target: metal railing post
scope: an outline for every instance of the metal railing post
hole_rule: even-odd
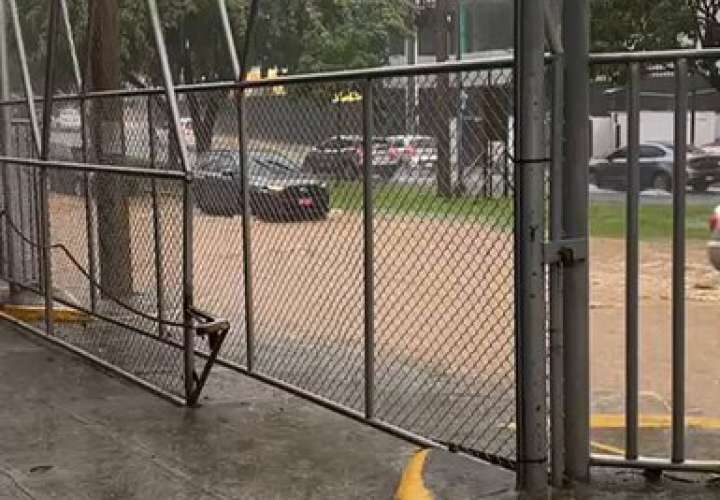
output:
[[[151,181],[154,254],[154,259],[156,290],[156,305],[159,322],[158,323],[158,334],[164,337],[166,330],[164,322],[166,318],[164,294],[165,290],[163,276],[164,261],[162,251],[162,230],[160,216],[159,193],[158,195],[157,179],[153,178]],[[155,137],[153,125],[154,122],[152,108],[153,97],[148,96],[147,102],[148,139],[151,168],[156,168],[156,150]]]
[[[626,412],[626,459],[636,459],[638,455],[639,348],[639,323],[638,319],[639,279],[639,146],[640,67],[638,63],[631,63],[629,67],[630,76],[628,98],[628,152],[626,162],[627,183],[626,244]]]
[[[180,116],[175,89],[171,73],[163,34],[157,7],[156,0],[147,0],[147,4],[156,47],[159,57],[165,93],[170,112],[171,123],[169,134],[178,146],[180,156],[181,166],[186,175],[183,185],[183,234],[182,241],[183,253],[183,314],[185,327],[183,332],[184,342],[184,379],[186,401],[191,402],[194,393],[195,383],[195,340],[191,310],[193,306],[194,296],[193,263],[193,207],[191,183],[191,168],[186,146],[180,123]]]
[[[588,240],[588,172],[590,132],[589,127],[589,0],[568,0],[563,3],[563,47],[565,56],[564,107],[564,121],[563,134],[565,141],[563,176],[563,229],[565,238]],[[563,327],[565,332],[572,332],[564,338],[564,353],[565,453],[566,475],[570,481],[585,481],[589,479],[590,451],[590,386],[589,301],[589,258],[565,268],[563,272]]]
[[[517,349],[517,384],[518,388],[517,409],[517,488],[532,494],[543,494],[547,488],[547,427],[545,323],[545,268],[543,260],[543,246],[545,242],[544,219],[544,172],[546,163],[545,130],[545,84],[543,3],[537,0],[521,0],[517,2],[518,16],[515,81],[517,93],[516,108],[516,165],[519,190],[516,194],[516,258],[517,302],[516,307]]]
[[[242,213],[242,236],[243,258],[244,290],[245,323],[246,337],[246,363],[248,371],[254,371],[255,351],[254,312],[252,250],[252,216],[248,193],[249,185],[249,170],[246,140],[245,113],[245,91],[241,87],[238,91],[237,102],[238,140],[241,179]]]
[[[248,194],[249,190],[249,168],[247,151],[246,128],[245,89],[242,85],[246,81],[247,71],[247,60],[249,52],[251,35],[253,31],[259,8],[259,0],[251,0],[244,43],[239,63],[240,69],[237,81],[240,85],[236,98],[238,129],[238,143],[241,175],[242,197],[242,230],[245,316],[246,340],[246,359],[247,369],[251,374],[254,370],[255,358],[255,333],[253,285],[252,244],[252,229],[251,208]]]
[[[375,417],[375,377],[374,360],[375,350],[374,327],[374,224],[372,155],[373,151],[374,118],[373,111],[373,83],[372,79],[366,79],[363,85],[362,99],[363,165],[363,226],[364,286],[364,367],[365,389],[365,415],[369,420]]]
[[[217,0],[219,13],[227,46],[229,57],[233,70],[233,77],[236,79],[240,79],[241,71],[234,39],[228,14],[226,0]]]
[[[9,60],[8,55],[8,19],[5,1],[0,0],[0,98],[4,101],[10,98]],[[2,265],[0,269],[10,283],[10,289],[13,293],[17,287],[13,284],[15,277],[15,254],[16,248],[15,243],[16,237],[6,224],[2,236],[0,255],[2,255]],[[0,146],[5,154],[10,154],[12,138],[10,113],[7,105],[0,108]],[[2,186],[2,196],[3,200],[2,207],[5,211],[6,217],[12,218],[12,191],[10,185],[11,178],[7,163],[0,163]]]
[[[42,166],[40,172],[40,237],[42,261],[42,288],[45,299],[45,319],[46,333],[52,336],[54,327],[53,314],[53,294],[51,240],[49,210],[49,191],[48,166]],[[43,120],[41,150],[41,160],[47,161],[49,157],[51,125],[55,77],[55,52],[57,37],[58,16],[60,7],[59,0],[51,0],[50,6],[46,55],[46,66],[43,111]]]
[[[564,339],[563,316],[563,263],[559,262],[550,267],[550,303],[549,307],[550,333],[550,389],[551,463],[551,484],[556,487],[562,486],[565,474],[564,425],[565,410],[564,405],[564,370],[563,361]],[[550,196],[550,214],[549,237],[552,242],[563,238],[562,223],[562,215],[563,121],[563,70],[563,55],[556,54],[552,64],[552,97]]]
[[[83,75],[79,62],[66,0],[60,0],[61,11],[72,61],[74,75],[78,89],[80,108],[81,152],[81,158],[84,163],[88,163],[87,110],[87,101],[86,97],[87,89],[87,75]],[[91,174],[87,173],[83,176],[84,182],[84,197],[85,201],[87,250],[89,274],[92,278],[89,282],[91,312],[97,312],[98,290],[95,281],[97,277],[96,267],[96,236],[94,222],[95,207],[92,195],[92,179]],[[92,31],[93,17],[88,15],[88,36]],[[90,59],[90,49],[88,45],[88,64]]]
[[[672,448],[671,461],[680,464],[685,458],[685,310],[685,269],[686,259],[685,250],[686,236],[685,220],[686,204],[687,128],[688,106],[688,65],[686,59],[678,59],[675,65],[675,80],[676,90],[674,137],[674,165],[672,189],[673,193],[673,252],[672,275]]]
[[[40,203],[40,188],[36,169],[31,174],[22,169],[17,167],[17,190],[14,194],[17,198],[17,213],[14,209],[16,203],[11,203],[13,210],[9,215],[11,219],[16,221],[27,234],[34,234],[38,243],[40,243],[41,235],[40,224],[37,224],[41,216]],[[30,126],[30,136],[35,156],[41,156],[41,134],[29,70],[23,35],[16,0],[8,0],[9,9],[24,92],[24,101],[27,106]],[[31,248],[26,252],[27,245],[17,243],[15,252],[20,262],[15,262],[16,277],[21,281],[34,278],[34,266],[38,266],[38,280],[40,280],[40,269],[43,265],[41,252]],[[31,192],[24,196],[20,193],[26,185],[31,185]],[[29,273],[25,272],[28,267],[28,258],[32,261]],[[38,282],[38,289],[42,288],[42,283]],[[29,220],[35,224],[25,224]],[[27,214],[27,219],[23,216],[23,212]],[[34,211],[34,215],[29,215]]]

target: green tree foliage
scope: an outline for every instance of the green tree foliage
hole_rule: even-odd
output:
[[[592,0],[591,6],[592,10],[592,46],[594,51],[658,50],[691,46],[697,29],[696,17],[690,5],[693,0]]]
[[[408,0],[260,0],[260,14],[251,41],[250,64],[266,67],[277,66],[294,73],[381,65],[388,60],[391,39],[408,33],[412,20],[412,3]],[[227,79],[233,76],[215,0],[157,0],[165,33],[167,48],[173,74],[178,81],[195,81]],[[126,85],[143,86],[158,83],[159,76],[153,38],[148,21],[146,0],[117,0],[119,4],[121,31],[121,59],[122,77]],[[18,2],[32,74],[37,82],[41,82],[45,60],[44,53],[47,30],[47,0],[23,0]],[[86,54],[87,9],[88,0],[67,0],[75,38],[80,54]],[[249,0],[226,0],[238,50],[242,47]],[[58,80],[63,87],[72,88],[72,68],[67,47],[65,43],[59,51]]]
[[[720,47],[720,0],[592,0],[592,49],[597,51],[656,50],[694,47],[699,43],[703,48]],[[698,68],[715,88],[720,89],[720,71],[717,60],[703,60],[698,63]],[[622,78],[621,71],[616,68],[602,68],[600,73],[615,79]]]

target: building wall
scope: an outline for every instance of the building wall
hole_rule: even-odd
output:
[[[608,117],[592,117],[593,129],[593,148],[592,152],[595,157],[607,155],[611,150],[627,145],[627,112],[617,112]],[[674,141],[674,114],[670,111],[641,111],[640,116],[640,141]],[[694,145],[701,146],[714,141],[720,134],[720,120],[717,113],[709,111],[696,112],[695,121],[695,136]],[[692,115],[688,112],[688,144],[692,144],[691,129]],[[619,125],[619,136],[616,129]],[[619,144],[615,143],[619,138]]]

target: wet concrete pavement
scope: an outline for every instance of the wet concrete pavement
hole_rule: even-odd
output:
[[[423,490],[438,499],[515,498],[513,472],[440,451],[426,453],[413,479],[413,464],[418,465],[419,450],[413,445],[231,372],[219,370],[213,375],[202,407],[192,410],[178,407],[103,371],[75,356],[0,321],[0,455],[0,499],[360,499],[423,498],[416,493]],[[554,493],[553,498],[603,499],[686,498],[720,498],[720,486],[712,477],[670,475],[650,483],[639,472],[605,471],[596,474],[593,487]]]
[[[178,407],[118,378],[105,373],[76,356],[0,322],[0,452],[0,500],[9,499],[325,499],[393,499],[408,461],[418,449],[410,444],[289,395],[230,372],[219,370],[212,378],[203,406],[194,410]],[[473,490],[473,495],[451,496],[455,498],[474,498],[512,489],[515,476],[510,472],[463,458],[454,473],[468,479],[460,482],[463,491]]]

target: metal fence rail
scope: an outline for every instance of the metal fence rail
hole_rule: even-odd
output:
[[[624,456],[592,455],[591,464],[596,466],[629,467],[653,470],[719,471],[720,462],[709,460],[702,461],[688,459],[685,442],[688,430],[686,422],[686,351],[687,339],[685,283],[686,269],[685,247],[686,243],[686,188],[688,184],[687,162],[688,112],[688,78],[695,65],[707,61],[715,61],[720,54],[715,50],[623,54],[600,54],[591,56],[591,63],[598,69],[612,67],[626,78],[628,124],[627,129],[626,216],[625,326],[626,344],[625,403],[625,424],[626,430]],[[674,76],[674,158],[671,178],[673,230],[672,234],[671,359],[671,452],[668,457],[646,457],[642,455],[640,435],[640,325],[640,272],[639,255],[640,229],[640,190],[641,101],[642,73],[672,72]]]
[[[64,109],[76,109],[82,116],[81,128],[50,126],[48,144],[52,161],[36,160],[18,150],[4,152],[5,169],[48,169],[49,242],[68,250],[51,253],[55,304],[87,313],[94,322],[78,325],[52,324],[54,335],[168,393],[188,397],[185,352],[196,352],[199,361],[211,356],[211,344],[190,345],[184,333],[188,271],[192,277],[193,304],[230,320],[231,329],[219,362],[420,443],[453,447],[511,466],[515,459],[515,404],[514,167],[512,162],[513,78],[507,60],[384,72],[359,72],[356,80],[345,74],[288,78],[283,85],[178,86],[178,97],[120,91],[60,97]],[[100,138],[94,122],[99,113],[116,116],[120,127]],[[291,206],[271,193],[299,187],[297,202],[314,204]],[[26,104],[3,103],[16,120],[31,120]],[[189,127],[172,115],[181,109],[192,118]],[[193,247],[192,268],[184,267],[188,247]],[[184,161],[179,137],[191,150]],[[462,105],[462,124],[455,118]],[[109,274],[107,261],[118,267]]]

